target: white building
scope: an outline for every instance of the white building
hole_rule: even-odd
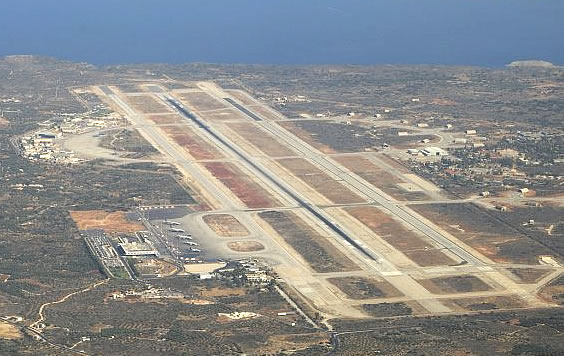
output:
[[[421,152],[426,156],[447,156],[448,154],[448,152],[438,147],[425,147]]]

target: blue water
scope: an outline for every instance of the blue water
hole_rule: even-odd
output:
[[[156,62],[180,63],[185,62],[303,64],[463,64],[498,67],[514,60],[541,59],[564,65],[564,0],[558,0],[250,0],[50,0],[0,0],[0,56],[15,54],[37,54],[101,65],[110,64]]]

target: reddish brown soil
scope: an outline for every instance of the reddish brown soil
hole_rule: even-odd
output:
[[[199,136],[191,129],[185,126],[168,126],[160,128],[178,144],[182,147],[196,160],[202,160],[223,158],[224,156],[216,147],[207,142]]]
[[[95,229],[101,229],[109,233],[114,232],[135,232],[143,229],[143,225],[135,222],[131,222],[126,219],[124,212],[108,212],[100,210],[91,210],[89,211],[70,211],[71,216],[80,230]]]
[[[215,177],[218,179],[227,187],[249,208],[271,208],[279,205],[281,203],[267,191],[241,171],[235,164],[219,162],[209,162],[204,164],[205,168]]]

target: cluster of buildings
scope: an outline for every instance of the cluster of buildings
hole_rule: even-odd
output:
[[[231,262],[225,267],[220,269],[215,272],[215,276],[226,278],[236,278],[247,284],[258,286],[266,286],[274,279],[270,272],[268,265],[256,259],[245,259],[242,260]]]
[[[118,291],[111,294],[112,299],[116,300],[125,299],[180,299],[185,298],[184,294],[169,289],[159,288],[150,287],[147,289],[139,291],[133,290],[128,290],[124,292]]]
[[[293,95],[291,96],[286,96],[276,97],[273,99],[274,103],[279,104],[277,105],[284,106],[286,103],[291,102],[310,102],[312,101],[305,96],[303,95]]]
[[[83,114],[73,114],[64,116],[62,121],[58,121],[46,120],[38,125],[42,128],[25,136],[20,139],[17,147],[22,155],[32,161],[43,161],[61,163],[77,163],[83,161],[74,154],[74,152],[65,150],[60,144],[61,140],[65,135],[80,134],[92,130],[110,127],[118,125],[122,119],[117,113],[110,113],[103,117],[98,117],[100,108]]]

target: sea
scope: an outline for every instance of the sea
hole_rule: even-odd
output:
[[[67,0],[0,0],[0,56],[19,54],[34,54],[101,65],[110,65],[151,62],[170,63],[199,62],[261,64],[433,64],[501,67],[513,61],[535,59],[564,65],[564,0],[250,0],[103,0],[89,1]]]

